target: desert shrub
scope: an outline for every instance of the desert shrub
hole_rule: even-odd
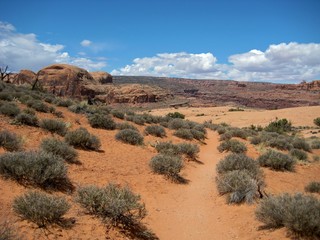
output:
[[[161,138],[166,136],[166,133],[164,127],[157,125],[150,125],[145,128],[145,133],[148,134],[158,137],[162,137]]]
[[[12,101],[13,99],[13,97],[11,93],[9,92],[0,92],[0,100],[8,101]]]
[[[36,115],[24,112],[21,112],[16,116],[14,120],[14,124],[19,124],[31,126],[36,126],[36,128],[39,124],[39,121]]]
[[[143,219],[146,215],[146,210],[144,204],[140,202],[140,196],[135,194],[127,187],[122,188],[122,187],[113,184],[109,184],[103,188],[92,186],[80,187],[77,192],[76,201],[90,213],[99,216],[105,220],[109,220],[114,224],[122,224],[126,225],[138,222]]]
[[[35,191],[29,191],[23,195],[15,198],[13,204],[13,211],[23,219],[33,222],[40,227],[45,227],[51,224],[61,224],[63,219],[63,215],[71,208],[66,199],[62,197],[58,197],[43,193]]]
[[[230,151],[234,153],[243,153],[247,151],[247,148],[244,143],[237,141],[239,140],[232,139],[230,140],[228,140],[221,143],[218,147],[219,152],[228,151]]]
[[[7,130],[4,130],[0,131],[0,147],[3,147],[5,150],[10,151],[18,151],[22,149],[22,145],[21,138],[16,134]]]
[[[55,97],[51,96],[45,96],[43,100],[48,103],[53,103],[55,101]]]
[[[227,132],[227,127],[223,126],[220,126],[220,125],[216,128],[216,132],[217,131],[219,135],[223,134]]]
[[[121,111],[114,109],[110,111],[112,112],[111,113],[113,116],[114,117],[121,119],[124,119],[125,117],[125,113]]]
[[[86,113],[88,108],[88,105],[83,103],[78,103],[80,104],[74,104],[68,107],[68,110],[75,113]]]
[[[306,195],[299,193],[292,195],[286,193],[278,196],[271,196],[262,200],[260,204],[256,210],[256,217],[261,221],[268,227],[277,228],[281,227],[285,227],[296,235],[303,236],[319,238],[320,236],[320,200],[312,196]]]
[[[163,117],[158,116],[154,116],[150,114],[144,113],[141,116],[144,118],[146,123],[152,124],[152,123],[156,124],[163,120]]]
[[[294,148],[295,149],[290,150],[290,154],[291,156],[296,158],[296,159],[304,161],[307,160],[308,156],[307,153],[302,150]]]
[[[221,194],[227,194],[227,199],[228,203],[240,203],[244,201],[248,203],[252,202],[256,196],[259,186],[257,181],[252,178],[250,172],[245,169],[241,170],[228,171],[224,174],[219,175],[216,179],[218,191]]]
[[[175,118],[184,119],[185,117],[185,115],[179,112],[175,112],[173,113],[168,113],[167,116],[171,118]]]
[[[179,156],[167,155],[159,154],[157,155],[151,159],[149,165],[152,171],[159,174],[165,175],[169,177],[174,179],[178,177],[181,170],[183,166],[183,162]]]
[[[267,152],[261,155],[258,159],[260,166],[267,167],[271,168],[273,170],[286,171],[293,171],[294,169],[295,161],[287,155],[277,151],[272,150],[268,150]]]
[[[266,126],[264,130],[268,132],[274,132],[281,133],[291,131],[292,124],[291,123],[291,122],[286,119],[279,119],[281,120],[277,120],[270,122],[268,126]]]
[[[305,191],[313,193],[320,193],[320,182],[318,182],[312,181],[314,182],[310,182],[305,188]]]
[[[316,126],[320,127],[320,117],[317,118],[316,117],[313,121]]]
[[[75,103],[70,99],[66,99],[58,98],[54,100],[53,103],[58,106],[65,107],[69,107],[73,105]]]
[[[320,140],[313,140],[311,144],[311,148],[314,149],[320,149]]]
[[[220,135],[219,140],[220,141],[225,141],[229,140],[233,137],[231,133],[227,131],[227,132],[224,133]]]
[[[139,130],[134,126],[131,124],[127,122],[122,122],[124,123],[117,123],[116,128],[120,130],[129,129],[137,131]]]
[[[55,111],[54,110],[53,115],[59,118],[64,118],[63,112],[59,111]]]
[[[13,117],[17,116],[20,112],[20,109],[19,108],[15,103],[11,102],[7,102],[3,103],[0,107],[0,114],[2,114],[8,116]]]
[[[247,130],[238,128],[231,128],[228,132],[233,136],[231,137],[236,137],[244,139],[248,139],[247,138],[249,134],[249,132]]]
[[[179,129],[174,132],[174,135],[180,138],[188,140],[192,140],[194,136],[193,135],[190,129],[185,129],[181,128],[183,129]]]
[[[12,226],[8,220],[6,220],[2,219],[0,223],[0,240],[18,240],[22,239],[16,231],[16,229]],[[0,83],[1,85],[1,81]]]
[[[32,99],[32,100],[27,101],[27,106],[32,108],[36,110],[37,111],[42,112],[46,112],[44,113],[50,112],[50,108],[44,103],[40,100],[36,100]]]
[[[47,189],[70,190],[71,186],[67,176],[67,168],[61,158],[53,154],[41,151],[37,152],[30,151],[32,152],[19,152],[7,153],[0,155],[0,174],[5,177],[13,179],[23,184],[28,184],[41,187]]]
[[[261,137],[259,136],[254,136],[250,139],[250,143],[254,145],[257,145],[261,143],[262,141]]]
[[[174,118],[169,121],[168,126],[169,128],[174,130],[183,129],[189,129],[189,125],[188,124],[185,120],[178,118]]]
[[[180,143],[176,145],[178,150],[179,154],[183,154],[189,158],[194,160],[196,159],[198,154],[200,151],[199,146],[195,144],[187,143]]]
[[[86,128],[80,128],[73,131],[68,132],[65,136],[65,141],[69,144],[77,148],[88,149],[93,150],[97,150],[101,147],[101,143],[98,137],[89,133]]]
[[[309,152],[311,151],[311,147],[310,147],[309,143],[307,143],[305,139],[301,138],[295,138],[292,143],[292,144],[294,148],[303,150]]]
[[[60,157],[66,161],[72,163],[78,162],[77,161],[78,154],[76,150],[65,142],[60,140],[56,138],[48,138],[43,140],[42,141],[40,145],[41,150],[51,153]]]
[[[52,133],[56,133],[62,136],[64,136],[65,135],[67,131],[67,127],[65,123],[59,120],[53,119],[42,119],[40,122],[39,126],[44,129]]]
[[[132,119],[133,122],[138,125],[144,125],[146,121],[145,120],[143,116],[139,115],[134,115]]]
[[[116,128],[116,124],[112,118],[110,116],[101,114],[94,114],[90,116],[89,115],[88,119],[91,126],[91,127],[96,128],[111,130],[117,129]]]
[[[125,130],[120,130],[115,136],[116,139],[125,143],[127,143],[133,145],[142,145],[143,143],[144,138],[143,137],[140,133],[134,130],[130,129],[123,129]]]
[[[190,131],[194,139],[201,141],[201,140],[205,140],[206,137],[204,132],[200,131],[197,130],[193,128],[194,129],[190,129]],[[177,131],[179,131],[178,129]]]
[[[229,112],[240,111],[244,111],[244,109],[238,107],[236,108],[231,108],[228,110]]]
[[[281,137],[277,138],[272,138],[266,141],[266,145],[270,147],[275,148],[281,150],[290,150],[292,148],[292,144],[285,138],[284,137]]]
[[[180,154],[180,150],[179,147],[171,142],[161,142],[157,144],[156,143],[155,147],[158,153],[160,153],[164,155],[176,155]]]
[[[216,169],[219,174],[223,174],[230,171],[239,170],[247,170],[252,178],[258,179],[261,175],[261,171],[257,162],[251,158],[250,158],[243,154],[231,154],[227,156],[222,160],[218,162]]]

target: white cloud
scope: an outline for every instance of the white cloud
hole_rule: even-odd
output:
[[[219,64],[216,57],[211,53],[204,53],[196,54],[181,52],[183,53],[165,53],[150,57],[134,59],[132,64],[119,69],[115,69],[111,73],[115,75],[144,75],[193,78],[204,79],[231,79],[245,81],[299,82],[302,80],[312,80],[320,78],[320,44],[313,43],[303,44],[293,42],[288,44],[284,43],[276,45],[272,45],[265,51],[254,49],[248,52],[240,54],[236,54],[229,57],[229,64]]]
[[[90,40],[85,40],[81,41],[80,45],[81,43],[81,46],[86,47],[90,46],[92,43]]]
[[[8,65],[11,71],[18,71],[22,69],[30,69],[34,71],[37,71],[50,64],[57,63],[67,63],[77,65],[88,70],[95,70],[100,69],[106,66],[106,61],[94,61],[88,58],[71,57],[68,52],[63,51],[65,46],[58,44],[53,44],[43,43],[38,40],[35,34],[32,33],[28,34],[22,34],[16,31],[13,25],[6,23],[0,21],[0,66]]]

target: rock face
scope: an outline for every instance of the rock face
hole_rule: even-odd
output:
[[[81,97],[81,92],[84,85],[89,84],[95,84],[93,77],[84,69],[74,66],[66,64],[56,64],[45,67],[38,72],[38,78],[39,82],[45,89],[54,94],[61,96],[77,97]]]
[[[132,103],[130,104],[141,103],[156,102],[164,100],[173,96],[167,91],[159,87],[155,86],[146,85],[140,84],[122,84],[120,85],[86,85],[82,93],[83,95],[94,96],[98,100],[102,102],[110,104],[113,103]]]
[[[16,84],[17,85],[28,84],[32,85],[35,81],[37,77],[36,73],[32,72],[34,71],[26,70],[21,70],[20,72],[13,77],[12,83]]]
[[[111,83],[113,82],[112,75],[108,74],[110,73],[99,71],[95,72],[90,72],[91,75],[98,85],[99,84],[104,84]]]

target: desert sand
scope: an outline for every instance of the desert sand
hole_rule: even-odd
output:
[[[166,129],[168,136],[162,139],[150,136],[145,136],[145,144],[141,146],[133,146],[116,141],[114,137],[117,131],[104,130],[91,128],[85,116],[72,113],[65,108],[58,107],[57,110],[62,111],[65,117],[63,121],[68,122],[73,130],[82,126],[100,138],[102,144],[100,152],[78,150],[81,165],[69,164],[68,173],[72,182],[76,187],[91,184],[103,186],[110,182],[116,183],[123,186],[127,185],[136,193],[140,194],[143,202],[147,205],[148,215],[142,222],[155,233],[162,240],[221,239],[290,239],[285,229],[271,230],[261,229],[262,223],[256,220],[254,213],[257,203],[252,204],[228,205],[224,197],[218,194],[215,183],[215,165],[227,154],[218,152],[217,147],[219,143],[217,133],[209,130],[205,143],[193,142],[200,145],[200,153],[197,162],[192,161],[186,162],[181,175],[190,182],[186,184],[174,183],[160,175],[153,174],[148,165],[151,158],[157,154],[152,145],[157,141],[171,141],[175,144],[184,140],[174,137],[171,131]],[[129,239],[114,229],[107,233],[105,225],[97,218],[88,214],[79,205],[74,202],[72,194],[51,193],[57,195],[65,195],[72,206],[66,217],[74,217],[77,223],[70,229],[62,229],[58,227],[52,227],[47,230],[37,228],[34,224],[21,220],[14,214],[11,206],[14,198],[33,188],[22,186],[13,181],[0,178],[0,219],[9,221],[25,239]],[[238,127],[246,127],[252,124],[264,126],[276,118],[286,118],[292,121],[294,126],[305,126],[314,127],[313,119],[320,116],[320,106],[272,110],[264,110],[246,109],[242,112],[228,112],[229,107],[201,108],[186,108],[153,110],[149,113],[156,115],[164,115],[170,112],[178,111],[186,115],[187,119],[200,122],[211,120],[215,123],[225,122]],[[271,171],[264,168],[265,180],[267,185],[265,190],[269,194],[276,194],[282,192],[304,192],[304,186],[311,181],[320,181],[320,162],[314,163],[298,164],[295,171],[288,173]],[[15,132],[23,137],[25,149],[36,149],[39,145],[41,140],[52,135],[41,129],[32,127],[9,125],[10,119],[1,115],[0,122],[0,129],[7,129]],[[248,156],[255,158],[259,155],[258,149],[246,142],[249,149]],[[37,113],[39,118],[54,118],[51,114]],[[141,133],[145,127],[137,126]],[[320,155],[320,151],[314,151],[313,155]],[[311,135],[310,130],[306,130],[305,135]],[[5,151],[0,147],[0,153]]]

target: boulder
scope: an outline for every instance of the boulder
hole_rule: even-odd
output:
[[[30,70],[21,70],[20,72],[13,77],[12,82],[13,83],[17,85],[28,84],[32,85],[35,81],[37,77],[36,73]]]
[[[61,96],[77,97],[81,97],[81,90],[85,84],[95,84],[93,77],[84,69],[74,66],[66,64],[53,64],[42,69],[38,72],[38,76],[39,84],[45,88],[45,89],[54,94]]]
[[[103,84],[112,83],[113,81],[112,75],[109,74],[109,73],[101,71],[98,71],[94,72],[90,72],[91,75],[98,85],[99,84]]]

